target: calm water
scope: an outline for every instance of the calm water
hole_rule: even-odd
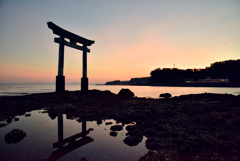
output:
[[[237,95],[240,94],[240,88],[212,87],[165,87],[143,86],[117,86],[93,85],[89,85],[89,89],[108,90],[112,92],[117,94],[122,88],[128,88],[132,91],[134,92],[135,96],[141,97],[145,97],[158,98],[160,93],[171,93],[173,97],[174,96],[189,94],[206,93],[204,92],[211,93],[221,93],[225,94],[225,93]],[[42,85],[42,84],[37,85],[15,84],[0,84],[0,96],[7,95],[24,95],[34,93],[54,92],[55,90],[55,85],[53,84],[46,84]],[[80,90],[80,85],[66,85],[65,89],[71,91]]]
[[[42,113],[39,111],[31,111],[31,117],[19,116],[20,120],[12,123],[4,127],[0,128],[0,156],[1,160],[8,160],[15,161],[27,160],[31,161],[34,160],[38,161],[45,160],[58,151],[58,148],[53,148],[53,144],[58,141],[58,118],[51,120],[47,113]],[[131,147],[123,143],[123,141],[127,132],[124,128],[128,125],[124,125],[123,131],[119,131],[117,137],[110,136],[110,127],[117,123],[113,120],[103,120],[102,124],[98,125],[96,121],[86,123],[86,129],[92,128],[95,129],[86,136],[94,140],[93,141],[82,146],[78,145],[72,149],[72,147],[68,146],[68,143],[64,145],[65,150],[70,152],[58,159],[59,160],[79,160],[84,157],[89,161],[110,161],[117,160],[121,161],[125,160],[132,161],[136,161],[148,151],[145,147],[146,138],[144,137],[141,143],[136,146]],[[82,123],[77,122],[76,120],[68,120],[64,114],[63,116],[63,139],[65,139],[81,132],[82,132]],[[12,144],[7,144],[4,139],[6,134],[16,127],[23,130],[28,134],[25,138],[18,143]],[[112,125],[105,125],[106,122],[112,122]],[[82,138],[78,138],[72,145],[76,143]]]

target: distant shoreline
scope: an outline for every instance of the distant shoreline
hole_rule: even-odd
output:
[[[183,83],[159,83],[157,84],[133,84],[135,85],[131,84],[132,85],[128,84],[129,85],[125,84],[121,85],[117,84],[111,84],[114,86],[162,86],[179,87],[222,87],[227,88],[225,87],[236,88],[240,88],[240,84],[221,84],[205,83],[187,83],[189,84]],[[94,84],[97,85],[103,85],[110,86],[112,85],[100,84]]]

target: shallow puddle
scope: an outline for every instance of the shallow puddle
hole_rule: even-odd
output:
[[[109,161],[116,160],[120,161],[122,160],[135,161],[148,152],[145,146],[146,137],[143,137],[143,141],[136,146],[128,146],[123,141],[126,137],[126,124],[124,125],[123,130],[119,131],[116,137],[110,135],[110,127],[117,124],[115,120],[102,120],[102,124],[97,124],[98,121],[86,122],[86,125],[75,120],[70,120],[66,118],[66,115],[62,114],[62,120],[60,116],[52,120],[48,115],[48,113],[42,113],[42,110],[30,112],[31,116],[30,117],[20,116],[16,116],[21,120],[15,121],[4,127],[0,128],[0,156],[1,160],[19,160],[17,161],[26,160],[60,160],[81,160],[81,158],[85,158],[89,161]],[[5,135],[13,129],[21,129],[27,133],[27,136],[22,139],[19,143],[15,143],[7,144],[5,141]],[[82,135],[86,129],[87,133],[90,128],[88,135]],[[112,125],[106,125],[105,122],[112,122]],[[123,125],[120,122],[119,125]]]

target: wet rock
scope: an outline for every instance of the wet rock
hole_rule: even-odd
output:
[[[142,140],[143,139],[143,135],[141,134],[134,134],[136,135],[131,135],[127,137],[122,141],[129,146],[135,146],[139,144]]]
[[[94,129],[93,128],[89,128],[89,131],[93,131]]]
[[[25,114],[25,117],[30,117],[32,115],[30,114]]]
[[[123,130],[123,127],[120,125],[113,125],[115,126],[111,126],[110,130],[115,131],[119,131]]]
[[[111,122],[106,122],[105,125],[111,125],[113,123]]]
[[[152,138],[148,138],[146,141],[146,148],[150,150],[157,150],[163,147],[161,145],[156,139]]]
[[[136,129],[136,125],[128,125],[126,128],[126,130],[130,132],[135,130]]]
[[[168,99],[173,96],[169,93],[162,93],[164,94],[160,94],[159,97],[164,97],[162,98]]]
[[[24,130],[18,129],[13,129],[13,130],[6,134],[5,137],[5,141],[7,144],[16,143],[20,142],[26,135],[26,132],[22,131]]]
[[[11,123],[13,119],[13,117],[12,116],[8,116],[7,119],[7,123]]]
[[[5,126],[9,124],[2,122],[0,122],[0,123],[0,128]]]
[[[124,88],[120,90],[118,94],[118,96],[129,98],[133,98],[134,97],[134,93],[130,90],[128,89],[124,89]]]
[[[111,131],[110,134],[110,136],[116,137],[118,133],[119,132]]]
[[[97,120],[97,125],[98,125],[102,124],[102,120],[100,119],[101,120]]]
[[[50,108],[48,111],[48,113],[49,117],[53,120],[58,116],[58,112],[57,111],[55,108]]]
[[[19,121],[19,118],[14,118],[14,121]]]

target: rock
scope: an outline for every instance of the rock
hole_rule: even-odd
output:
[[[119,96],[129,98],[133,98],[134,96],[134,94],[131,90],[122,88],[119,92],[118,95]]]
[[[148,138],[146,141],[146,148],[150,150],[157,150],[161,148],[163,147],[161,146],[160,143],[159,144],[157,140],[152,138]]]
[[[110,130],[115,131],[119,131],[123,130],[123,127],[120,125],[113,125],[115,126],[111,126]]]
[[[131,135],[127,137],[122,141],[129,146],[135,146],[139,144],[142,140],[143,139],[143,135],[141,134],[134,134],[136,135]]]
[[[100,119],[101,120],[97,120],[97,125],[98,125],[102,124],[102,120]]]
[[[136,128],[136,126],[134,125],[128,125],[126,128],[126,130],[130,132],[135,130]]]
[[[116,137],[118,133],[119,132],[111,131],[110,134],[110,136]]]
[[[20,142],[26,135],[26,132],[22,131],[24,130],[18,129],[13,129],[13,130],[6,134],[5,137],[5,141],[7,144],[16,143]]]
[[[93,128],[89,128],[89,131],[93,131],[94,129]]]
[[[48,113],[49,117],[53,120],[58,116],[58,112],[57,111],[55,108],[50,108],[48,111]]]
[[[15,121],[19,121],[19,118],[14,118]]]
[[[32,115],[30,114],[25,114],[25,117],[30,117]]]
[[[8,116],[7,119],[7,123],[11,123],[13,119],[12,116]]]
[[[169,93],[163,93],[162,95],[161,93],[159,97],[165,97],[163,98],[167,99],[171,97],[173,96]]]
[[[0,123],[0,128],[5,126],[9,124],[2,122],[0,122]]]
[[[111,122],[106,122],[105,125],[111,125],[113,123]]]

